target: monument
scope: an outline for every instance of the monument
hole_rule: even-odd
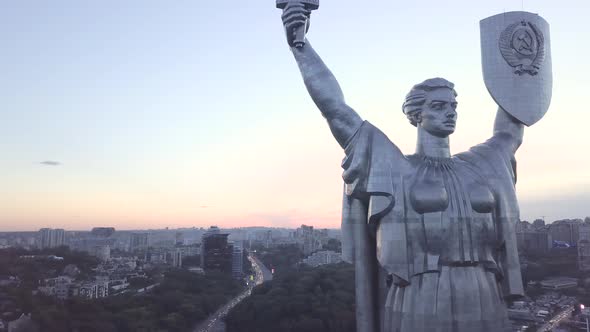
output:
[[[529,126],[540,120],[549,107],[552,81],[549,30],[547,22],[537,15],[525,12],[509,12],[481,20],[482,63],[485,83],[498,108],[491,138],[467,151],[451,156],[448,137],[454,132],[457,118],[457,95],[453,83],[441,78],[428,79],[414,86],[406,96],[401,109],[411,124],[417,128],[417,146],[414,154],[405,155],[377,128],[360,117],[344,100],[342,92],[335,78],[305,38],[311,11],[319,6],[318,1],[292,0],[279,0],[276,5],[284,9],[282,17],[288,41],[310,95],[326,120],[333,135],[346,154],[342,163],[344,184],[342,220],[343,242],[343,258],[355,264],[357,332],[480,331],[510,331],[505,301],[524,296],[514,228],[519,218],[519,209],[515,192],[516,174],[515,153],[522,143],[524,126]]]

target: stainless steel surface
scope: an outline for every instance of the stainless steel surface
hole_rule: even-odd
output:
[[[551,101],[552,93],[552,62],[551,58],[549,25],[543,18],[536,14],[519,11],[499,14],[480,21],[482,61],[483,74],[486,87],[498,105],[523,123],[529,126],[541,119],[548,109]]]
[[[285,30],[290,46],[300,48],[305,45],[305,37],[309,24],[308,18],[312,10],[317,10],[319,7],[319,0],[276,0],[276,8],[283,9],[285,14],[289,14],[289,11],[295,7],[299,6],[305,10],[304,15],[298,18],[294,21],[290,22],[291,26],[286,28]]]
[[[357,332],[462,331],[507,331],[510,327],[504,300],[522,297],[523,289],[514,228],[519,219],[519,210],[515,191],[516,177],[515,154],[522,142],[524,127],[538,121],[546,111],[551,94],[550,73],[551,68],[548,25],[525,14],[524,19],[535,24],[543,36],[525,34],[534,30],[527,24],[524,36],[537,38],[525,40],[524,46],[531,47],[529,58],[516,59],[507,54],[507,38],[520,28],[511,25],[519,16],[507,12],[506,21],[485,19],[482,23],[482,51],[493,43],[499,59],[483,56],[486,82],[495,100],[503,101],[498,108],[491,138],[463,153],[451,156],[449,138],[455,129],[458,113],[456,94],[453,83],[441,78],[430,79],[414,86],[406,97],[402,110],[410,123],[417,127],[417,146],[414,154],[406,155],[379,129],[364,120],[346,104],[338,82],[309,43],[301,48],[291,48],[309,93],[324,117],[338,143],[344,148],[346,155],[342,163],[344,184],[342,229],[343,233],[343,258],[356,264]],[[513,94],[504,103],[502,83],[515,91],[524,91],[523,95]],[[297,9],[282,17],[287,27],[303,9]],[[501,66],[511,75],[506,80],[493,71]],[[535,100],[528,97],[535,94],[543,95]],[[543,58],[538,58],[542,45]],[[505,39],[500,41],[503,30]]]

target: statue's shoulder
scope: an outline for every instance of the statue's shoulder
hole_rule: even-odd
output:
[[[478,173],[486,175],[500,174],[514,182],[516,181],[516,162],[514,156],[514,154],[505,149],[501,143],[496,141],[497,137],[493,137],[485,142],[476,145],[468,150],[454,155],[453,159],[457,160],[464,163],[469,164],[471,169],[478,170]]]
[[[345,152],[347,156],[351,156],[355,154],[361,154],[362,158],[379,159],[387,160],[394,163],[408,163],[407,158],[385,133],[368,121],[364,121],[345,146]]]
[[[380,130],[365,120],[347,144],[345,148],[345,156],[342,162],[343,174],[344,183],[352,185],[350,188],[365,188],[360,191],[367,189],[370,183],[385,183],[390,182],[393,173],[403,172],[411,166],[408,160],[394,143]]]

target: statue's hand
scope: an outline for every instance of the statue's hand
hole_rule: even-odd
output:
[[[297,28],[304,25],[306,26],[306,33],[309,28],[309,17],[312,11],[306,9],[305,5],[299,2],[294,1],[290,1],[285,8],[282,15],[282,20],[284,25],[288,43],[292,47],[294,46],[293,42],[295,38]]]

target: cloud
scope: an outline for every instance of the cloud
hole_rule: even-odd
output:
[[[39,163],[39,164],[47,166],[57,166],[61,165],[61,162],[55,161],[48,160],[40,162]]]
[[[201,205],[200,208],[206,209],[204,208],[209,208],[209,206],[205,205]]]

